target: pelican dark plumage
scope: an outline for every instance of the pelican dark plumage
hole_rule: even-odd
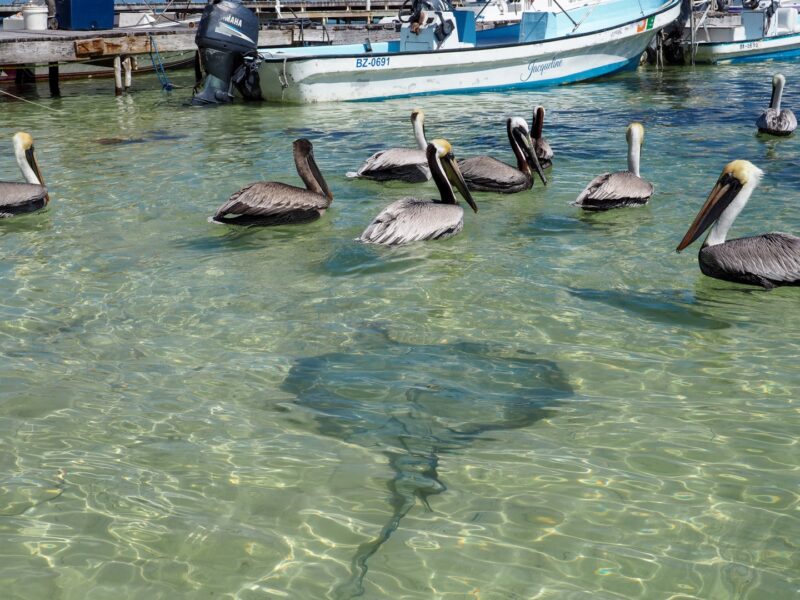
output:
[[[440,195],[440,200],[422,200],[414,198],[403,198],[391,204],[378,214],[357,240],[366,243],[389,245],[397,245],[411,242],[450,238],[459,233],[463,227],[463,209],[459,204],[453,191],[452,184],[456,187],[466,201],[475,212],[478,210],[455,160],[450,143],[446,140],[436,139],[427,145],[426,154],[431,173]]]
[[[484,155],[460,160],[458,164],[469,189],[473,191],[480,191],[506,193],[514,193],[530,189],[533,185],[533,170],[535,169],[545,186],[547,181],[535,153],[527,124],[524,120],[518,117],[509,117],[506,122],[507,133],[512,150],[517,160],[517,167],[511,166],[492,157]]]
[[[362,178],[380,181],[399,180],[411,183],[415,183],[427,181],[431,178],[431,174],[426,156],[427,143],[424,130],[424,112],[418,108],[411,112],[411,120],[418,148],[392,148],[378,152],[369,157],[357,172],[348,172],[347,176],[353,178]]]
[[[552,159],[554,154],[549,143],[542,133],[545,114],[545,110],[543,106],[536,106],[533,111],[532,121],[530,130],[533,143],[534,150],[542,169],[546,169],[552,166]]]
[[[20,169],[27,183],[11,182],[0,182],[0,218],[7,218],[36,211],[45,207],[49,201],[49,196],[35,156],[32,136],[25,132],[18,132],[13,137],[13,144],[15,156]]]
[[[264,226],[303,223],[318,219],[332,202],[333,197],[314,159],[312,143],[308,140],[303,138],[293,141],[293,155],[298,174],[306,185],[306,189],[277,182],[259,182],[253,183],[237,191],[220,207],[209,221],[226,224],[250,226]]]
[[[768,289],[783,285],[800,285],[800,238],[789,234],[777,232],[725,241],[728,231],[758,185],[763,174],[762,170],[746,160],[735,160],[726,165],[716,184],[677,248],[678,253],[695,241],[707,228],[712,227],[700,250],[698,259],[701,271],[708,276],[728,281],[761,286]]]
[[[777,136],[788,136],[797,128],[797,121],[793,112],[788,109],[781,109],[781,103],[783,91],[785,84],[785,77],[781,74],[777,74],[773,77],[772,86],[773,90],[769,108],[759,117],[756,123],[759,132]]]
[[[628,170],[602,174],[596,177],[590,182],[573,203],[585,210],[592,211],[601,211],[630,206],[638,206],[646,204],[654,191],[652,184],[640,177],[640,153],[644,137],[644,128],[639,122],[633,122],[627,128],[626,135],[628,146]]]

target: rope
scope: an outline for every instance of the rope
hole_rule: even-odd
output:
[[[161,84],[163,90],[170,91],[175,87],[169,80],[165,71],[162,58],[158,50],[156,41],[152,34],[148,33],[148,36],[150,40],[150,56],[153,67]]]
[[[278,76],[282,89],[286,89],[288,86],[288,79],[286,73],[286,66],[287,58],[285,56],[282,64],[283,70],[283,77],[279,74]]]
[[[289,85],[288,80],[286,73],[286,67],[287,57],[284,57],[283,64],[283,77],[281,80],[280,73],[278,78],[281,84],[281,99],[283,102],[285,91]]]
[[[66,111],[49,107],[45,105],[22,98],[10,93],[0,89],[0,93],[4,94],[16,100],[19,100],[57,113],[62,113],[66,112]]]

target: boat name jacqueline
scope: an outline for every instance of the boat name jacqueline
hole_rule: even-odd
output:
[[[381,67],[389,66],[390,61],[390,57],[373,57],[369,58],[356,58],[355,64],[356,68]]]
[[[548,61],[538,63],[535,61],[528,62],[528,73],[526,77],[520,77],[521,81],[527,81],[532,77],[534,73],[541,75],[546,71],[561,67],[563,60],[554,58]]]

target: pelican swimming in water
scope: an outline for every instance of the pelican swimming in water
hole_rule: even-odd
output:
[[[533,168],[546,186],[547,181],[534,150],[527,124],[524,120],[518,117],[509,117],[506,122],[506,127],[508,138],[517,161],[516,168],[492,157],[484,155],[460,160],[458,164],[469,189],[475,191],[480,191],[506,193],[514,193],[530,189],[533,185]]]
[[[638,206],[646,204],[654,191],[653,185],[640,177],[640,153],[644,137],[644,128],[639,122],[633,122],[628,126],[626,134],[628,146],[628,170],[624,171],[602,174],[596,177],[590,182],[573,203],[585,210],[594,211],[601,211],[630,206]]]
[[[303,223],[318,219],[332,203],[333,196],[315,162],[312,143],[304,138],[293,141],[293,155],[298,174],[306,185],[306,189],[277,182],[255,182],[234,193],[216,212],[214,216],[208,219],[212,222],[237,225],[258,226]]]
[[[542,133],[545,114],[545,110],[543,106],[534,107],[531,128],[531,134],[534,150],[541,166],[544,169],[551,167],[554,154],[547,139],[543,137]]]
[[[33,139],[28,133],[18,132],[13,137],[13,144],[15,156],[20,169],[27,183],[9,182],[0,182],[0,218],[6,218],[36,211],[45,207],[49,201],[49,196],[34,153]]]
[[[793,112],[788,109],[781,110],[781,102],[783,91],[785,84],[785,77],[781,74],[777,74],[773,77],[772,86],[773,90],[769,108],[758,118],[756,124],[760,133],[764,133],[777,136],[788,136],[797,128],[797,121]]]
[[[431,174],[426,156],[427,143],[424,130],[424,112],[418,108],[411,112],[411,119],[418,148],[392,148],[378,152],[369,157],[357,172],[348,172],[347,176],[353,178],[362,178],[380,181],[399,180],[414,183],[427,181],[431,178]]]
[[[374,219],[357,240],[362,242],[389,245],[397,245],[411,242],[449,238],[460,232],[463,227],[463,210],[456,199],[451,183],[455,186],[473,210],[477,212],[477,207],[469,191],[453,155],[450,143],[443,139],[435,139],[427,146],[426,153],[431,172],[440,195],[440,200],[422,200],[414,198],[404,198],[389,205]]]
[[[716,184],[677,248],[678,253],[693,242],[707,229],[712,226],[699,252],[699,263],[701,271],[708,276],[728,281],[762,286],[767,289],[782,285],[800,285],[800,238],[789,234],[776,232],[726,241],[727,233],[760,181],[763,171],[747,160],[735,160],[726,165]]]

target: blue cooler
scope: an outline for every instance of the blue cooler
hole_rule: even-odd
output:
[[[85,30],[112,29],[114,24],[114,0],[56,0],[56,14],[59,28],[67,30]]]

